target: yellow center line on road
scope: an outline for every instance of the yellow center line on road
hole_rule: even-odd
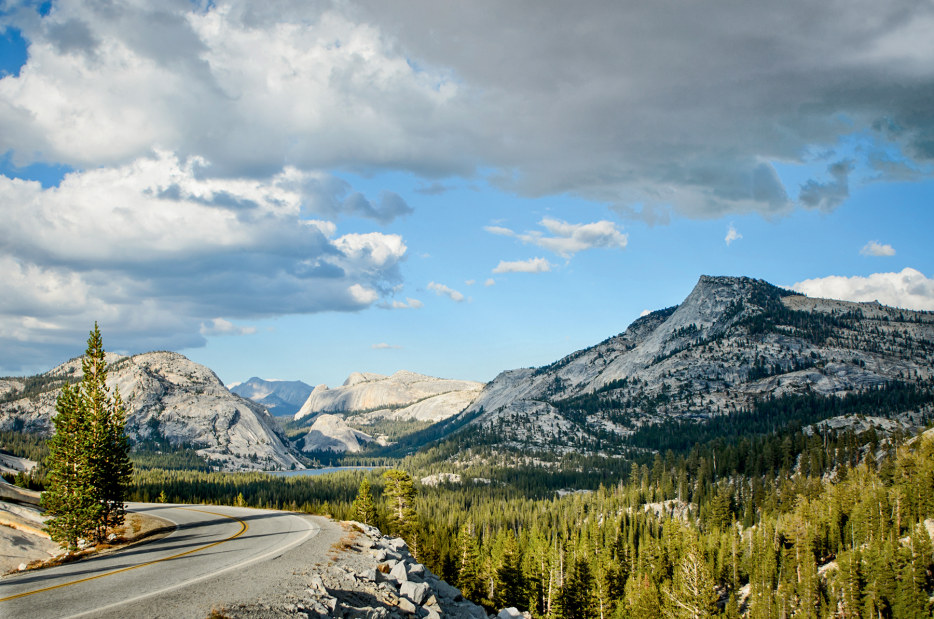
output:
[[[239,518],[209,511],[191,508],[179,508],[223,517],[235,520],[241,524],[241,529],[235,534],[227,538],[185,552],[139,564],[72,581],[30,591],[6,597],[0,598],[0,602],[21,598],[47,591],[58,589],[128,571],[154,564],[171,560],[205,550],[234,539],[243,534],[248,528],[247,523]]]

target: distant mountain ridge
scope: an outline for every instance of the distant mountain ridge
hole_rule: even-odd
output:
[[[368,419],[378,418],[407,419],[423,421],[439,421],[458,413],[470,404],[483,388],[483,383],[470,381],[436,378],[401,369],[390,376],[371,373],[352,373],[342,386],[332,389],[324,385],[317,385],[295,416],[295,421],[326,413],[343,414],[365,412]]]
[[[262,406],[230,392],[211,370],[173,352],[151,352],[130,357],[108,354],[109,373],[108,386],[118,388],[127,407],[127,433],[133,442],[158,437],[174,445],[191,444],[203,456],[221,469],[285,469],[302,466],[275,422]],[[25,381],[10,379],[0,381],[0,429],[44,433],[51,433],[56,400],[63,382],[79,380],[81,376],[81,361],[79,357],[69,361],[38,377]],[[34,385],[26,394],[27,381]]]
[[[751,406],[761,397],[799,394],[840,395],[899,381],[908,383],[930,381],[934,367],[934,314],[868,304],[809,298],[752,278],[702,276],[684,302],[677,307],[656,311],[633,322],[626,331],[599,344],[571,354],[545,367],[503,371],[460,416],[468,425],[459,432],[465,437],[480,436],[486,444],[560,452],[618,453],[629,436],[642,427],[674,419],[703,420]]]
[[[246,381],[230,386],[230,391],[264,406],[273,416],[292,416],[298,412],[313,390],[312,386],[300,381],[272,380],[252,377]]]

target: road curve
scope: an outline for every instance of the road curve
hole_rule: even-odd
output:
[[[214,603],[238,597],[230,592],[230,580],[243,580],[246,575],[250,584],[257,584],[257,578],[248,575],[263,572],[265,564],[317,537],[323,526],[332,528],[324,519],[286,512],[219,506],[148,504],[128,504],[130,511],[150,513],[175,523],[177,528],[166,537],[110,554],[62,566],[7,576],[0,580],[0,617],[27,617],[34,619],[72,617],[139,616],[156,617],[205,617]],[[324,559],[328,544],[313,551]],[[243,591],[251,587],[241,585],[233,588]]]

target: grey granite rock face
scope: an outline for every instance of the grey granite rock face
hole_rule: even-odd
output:
[[[287,469],[300,464],[271,417],[262,406],[231,393],[211,370],[174,352],[153,352],[127,357],[108,354],[109,388],[118,388],[127,409],[127,433],[133,441],[162,436],[174,445],[189,444],[220,468],[229,470],[252,469]],[[61,382],[50,382],[50,389],[37,395],[0,403],[0,429],[19,427],[26,431],[49,433]],[[54,369],[43,376],[81,379],[80,359],[74,359]]]
[[[356,453],[360,451],[368,444],[378,440],[370,435],[352,428],[341,418],[335,415],[327,414],[320,414],[315,420],[313,424],[303,439],[301,449],[305,452],[328,451],[343,453]]]
[[[934,374],[934,313],[903,310],[879,305],[810,298],[750,278],[703,276],[681,305],[648,314],[632,323],[623,333],[543,367],[506,371],[497,376],[462,415],[475,417],[471,423],[505,448],[531,447],[560,452],[614,450],[607,436],[625,437],[643,425],[673,418],[702,419],[747,407],[760,397],[810,392],[825,395],[842,395],[895,380],[924,381]],[[602,401],[598,413],[574,406],[589,396]]]
[[[295,416],[296,420],[324,413],[344,414],[365,411],[368,417],[386,417],[399,420],[404,419],[427,421],[439,421],[460,412],[473,400],[484,386],[478,382],[435,378],[407,371],[399,371],[390,376],[368,373],[354,373],[339,387],[331,389],[324,385],[318,385]]]

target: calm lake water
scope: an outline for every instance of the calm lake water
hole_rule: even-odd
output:
[[[339,466],[337,467],[328,467],[316,469],[307,469],[284,471],[268,471],[267,473],[272,475],[285,477],[302,476],[314,476],[345,471],[367,471],[384,467],[366,466]]]

